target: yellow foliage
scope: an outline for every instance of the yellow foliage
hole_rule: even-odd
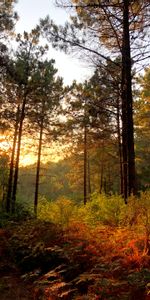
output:
[[[75,206],[71,200],[65,198],[61,198],[54,202],[49,202],[43,198],[40,201],[38,215],[39,219],[47,220],[60,225],[65,231],[65,239],[74,240],[78,247],[82,247],[84,239],[84,246],[88,254],[90,253],[99,256],[103,255],[108,261],[118,256],[123,260],[124,264],[128,264],[135,263],[139,267],[144,264],[146,264],[147,254],[150,249],[150,192],[141,193],[140,199],[133,196],[130,197],[127,205],[125,205],[122,198],[118,196],[110,196],[93,194],[91,201],[86,204],[88,205]],[[111,250],[111,256],[110,253],[110,248]]]
[[[74,206],[71,200],[61,197],[63,198],[59,198],[57,201],[53,202],[50,202],[45,199],[46,198],[41,198],[39,203],[38,212],[38,218],[44,220],[50,221],[57,224],[62,225],[60,226],[64,227],[68,226],[69,223],[72,218],[74,211]]]

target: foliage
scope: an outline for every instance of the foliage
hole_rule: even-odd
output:
[[[149,108],[150,104],[150,68],[146,68],[143,76],[138,78],[138,83],[140,86],[139,96],[136,102],[135,103],[135,118],[136,140],[136,150],[137,170],[138,178],[140,185],[143,190],[147,189],[149,187],[150,175],[149,171],[150,167],[149,163],[150,159],[150,143],[149,139],[150,123],[150,112]]]
[[[131,298],[141,300],[148,295],[150,274],[149,266],[150,260],[150,243],[148,234],[150,207],[149,201],[150,193],[146,192],[141,194],[139,200],[132,196],[129,200],[128,205],[124,204],[123,199],[117,197],[93,194],[91,202],[84,207],[78,206],[75,207],[69,199],[62,198],[54,202],[49,202],[43,198],[40,199],[39,219],[29,219],[25,221],[17,223],[10,223],[7,227],[8,233],[9,255],[17,265],[23,273],[22,279],[26,282],[34,283],[34,292],[36,298],[40,294],[44,299],[48,299],[53,296],[57,299],[68,297],[68,299],[127,299]]]
[[[72,201],[66,198],[60,198],[54,202],[48,202],[43,196],[40,200],[38,210],[38,217],[42,220],[47,220],[60,225],[62,228],[67,227],[72,218],[75,213],[75,210],[74,205]]]
[[[85,207],[81,207],[79,210],[79,216],[83,218],[84,222],[91,225],[95,225],[99,222],[104,225],[117,226],[120,224],[121,220],[121,212],[124,207],[125,209],[125,205],[122,198],[119,196],[107,196],[104,194],[98,194],[96,193],[92,195],[91,200],[92,201],[89,201]]]
[[[10,167],[11,181],[8,177],[8,158],[5,154],[0,155],[0,194],[2,205],[0,212],[0,274],[4,275],[0,284],[0,294],[5,288],[3,280],[5,280],[9,262],[23,274],[20,279],[33,285],[35,299],[115,299],[144,299],[150,295],[150,215],[149,166],[149,104],[150,94],[149,90],[150,76],[149,68],[145,70],[145,75],[138,80],[141,88],[139,99],[135,102],[136,147],[138,179],[143,190],[148,189],[137,197],[132,195],[128,198],[127,186],[129,183],[129,195],[134,189],[134,147],[133,143],[131,63],[141,62],[146,58],[149,47],[147,40],[149,16],[149,1],[142,1],[137,4],[133,1],[120,1],[106,4],[105,1],[96,1],[92,5],[89,0],[65,0],[64,3],[71,3],[76,10],[76,14],[64,27],[55,25],[48,17],[40,21],[40,25],[29,33],[17,34],[18,47],[12,58],[7,47],[4,43],[5,34],[12,32],[17,15],[13,10],[13,4],[17,1],[3,1],[0,13],[0,66],[1,86],[0,107],[2,132],[7,128],[14,129],[14,137]],[[68,51],[75,47],[88,54],[88,60],[92,54],[92,61],[96,62],[96,69],[91,79],[83,84],[73,83],[71,87],[63,88],[62,79],[55,77],[57,71],[54,66],[54,60],[44,60],[48,47],[40,43],[40,31],[55,47]],[[67,141],[67,147],[74,153],[57,164],[51,163],[40,165],[41,149],[45,141],[48,145],[52,140]],[[36,177],[36,165],[19,170],[20,150],[22,137],[26,132],[33,135],[34,143],[39,134],[39,141]],[[125,179],[126,191],[120,189],[128,202],[126,206],[121,196],[115,194],[119,189],[119,178],[121,189],[121,180]],[[4,212],[5,193],[13,194],[11,207],[7,206],[9,213]],[[33,214],[33,205],[32,198],[34,191],[36,181],[35,203],[37,220]],[[83,185],[87,196],[83,204]],[[16,203],[17,182],[20,186]],[[12,197],[6,197],[8,205]],[[99,53],[99,45],[103,47]],[[119,53],[123,59],[117,58]],[[141,55],[141,40],[143,50]],[[21,176],[18,183],[19,171]]]
[[[145,191],[147,192],[142,192],[139,198],[132,196],[129,198],[127,206],[124,202],[121,196],[113,195],[111,196],[103,194],[95,193],[91,196],[91,200],[87,202],[87,205],[79,204],[75,204],[75,202],[66,197],[61,197],[54,201],[47,200],[47,197],[40,197],[38,212],[38,218],[42,220],[46,220],[60,225],[65,228],[73,222],[78,222],[79,219],[85,224],[94,227],[98,224],[105,225],[113,227],[120,227],[133,228],[148,235],[149,235],[150,217],[150,205],[149,201],[150,195],[150,191]],[[28,203],[25,204],[28,206]]]
[[[18,18],[18,16],[16,12],[14,12],[14,4],[16,1],[14,0],[10,0],[12,1],[1,1],[0,6],[0,76],[2,80],[4,73],[5,75],[6,69],[8,72],[9,67],[9,63],[10,55],[8,47],[8,37],[12,35],[14,30],[15,24]]]
[[[28,207],[18,202],[16,204],[16,208],[14,213],[12,214],[7,213],[4,209],[3,204],[4,203],[1,203],[0,208],[0,227],[4,228],[8,226],[10,226],[19,222],[22,222],[33,218],[33,214],[29,209]]]
[[[11,248],[10,249],[10,255],[12,255],[17,263],[23,271],[30,271],[36,268],[47,269],[47,263],[52,264],[58,264],[57,260],[59,256],[55,257],[54,249],[57,251],[57,244],[59,244],[61,240],[62,234],[58,227],[50,222],[46,222],[32,219],[25,222],[21,224],[20,229],[15,227],[12,231],[12,235],[10,239]]]
[[[15,19],[16,21],[18,17],[16,13],[14,12],[13,12],[15,0],[10,0],[12,1],[3,1],[3,3],[1,3],[0,10],[0,30],[1,38],[3,37],[3,33],[8,31],[12,31],[12,28],[13,30]]]
[[[68,52],[73,49],[77,49],[80,54],[84,52],[84,56],[102,68],[106,69],[106,63],[111,62],[114,66],[118,65],[115,59],[121,55],[121,73],[119,87],[118,92],[121,99],[121,122],[117,122],[122,124],[122,135],[119,134],[123,141],[119,137],[120,143],[120,154],[122,153],[122,157],[120,156],[120,172],[123,176],[121,178],[121,192],[124,196],[125,202],[129,194],[136,193],[134,142],[133,109],[132,82],[132,69],[134,64],[146,60],[149,47],[147,38],[148,34],[147,26],[149,26],[149,1],[143,1],[136,5],[135,1],[118,1],[118,3],[106,3],[104,1],[92,3],[83,0],[75,1],[67,0],[63,2],[58,0],[57,2],[62,7],[69,7],[73,9],[73,16],[71,16],[71,21],[62,26],[58,26],[48,17],[40,21],[38,28],[47,39],[54,47]],[[141,43],[143,51],[141,59]],[[135,46],[138,51],[135,56]],[[101,47],[104,51],[98,51]],[[106,101],[106,97],[102,100]]]
[[[38,220],[31,220],[10,229],[11,234],[9,238],[10,250],[10,256],[15,258],[15,261],[21,269],[25,273],[22,278],[27,281],[34,282],[35,294],[40,293],[46,299],[53,295],[59,298],[64,293],[69,294],[70,299],[129,299],[129,297],[139,295],[139,299],[143,299],[141,295],[146,295],[150,276],[149,266],[150,258],[147,252],[144,252],[144,238],[136,232],[126,227],[118,227],[99,224],[93,227],[85,224],[80,221],[73,222],[62,231],[58,225]]]

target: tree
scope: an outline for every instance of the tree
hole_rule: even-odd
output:
[[[0,83],[1,81],[0,88],[1,95],[0,100],[0,112],[3,105],[3,95],[4,91],[2,82],[5,80],[6,72],[8,72],[9,66],[9,61],[10,55],[8,47],[8,42],[10,37],[13,32],[15,24],[18,18],[18,16],[16,12],[14,12],[14,5],[16,1],[11,0],[13,1],[1,1],[0,4]],[[0,128],[5,130],[7,126],[6,127],[6,122],[0,118]]]
[[[19,121],[19,109],[20,111],[19,104],[17,110],[16,114],[16,118],[14,127],[14,131],[13,140],[11,156],[10,161],[9,174],[8,179],[7,190],[6,207],[6,211],[9,212],[10,212],[11,206],[11,198],[13,183],[13,176],[14,168],[15,158],[15,154],[17,142],[17,136]]]
[[[74,83],[71,87],[67,98],[65,104],[65,115],[67,119],[66,126],[66,130],[65,134],[68,139],[68,142],[73,149],[74,155],[78,157],[79,162],[75,164],[75,169],[80,168],[80,177],[84,178],[79,180],[83,187],[83,193],[84,205],[87,201],[89,199],[92,188],[95,184],[93,178],[94,178],[93,174],[96,173],[96,165],[95,169],[90,165],[92,160],[90,158],[94,156],[93,153],[95,153],[95,157],[98,155],[98,150],[101,146],[101,144],[105,144],[113,140],[113,134],[114,128],[112,131],[113,126],[115,128],[113,124],[115,114],[112,109],[113,104],[112,100],[114,94],[110,96],[110,89],[107,85],[105,81],[106,77],[106,72],[104,76],[100,81],[96,70],[95,74],[87,83],[87,81],[83,84],[78,84]],[[89,172],[92,170],[92,177]],[[91,176],[93,180],[89,180]],[[98,163],[99,165],[99,159],[97,159]]]
[[[149,1],[132,1],[124,0],[108,2],[104,1],[95,1],[91,5],[91,1],[77,0],[75,1],[65,1],[65,7],[71,7],[76,10],[77,16],[73,16],[71,25],[67,23],[65,27],[55,25],[52,20],[46,19],[41,21],[42,33],[52,42],[54,47],[62,49],[66,51],[75,47],[88,53],[90,52],[97,57],[99,57],[103,62],[112,60],[115,64],[114,59],[120,53],[122,62],[121,88],[122,108],[123,145],[123,182],[124,198],[126,202],[129,194],[136,192],[135,167],[134,140],[133,117],[132,81],[131,68],[135,62],[143,62],[143,56],[148,57],[149,55],[148,49],[149,45],[148,41],[146,37],[148,33],[149,8],[150,6]],[[142,43],[142,48],[139,44]],[[83,39],[81,35],[83,32]]]
[[[110,62],[108,62],[104,69],[102,65],[98,66],[90,80],[91,88],[93,89],[94,101],[91,102],[91,113],[94,118],[95,115],[95,121],[97,118],[97,129],[98,127],[98,122],[100,127],[103,125],[104,134],[102,138],[102,145],[103,151],[107,151],[104,146],[107,143],[103,140],[109,140],[108,144],[112,142],[112,144],[116,144],[118,148],[117,154],[119,163],[120,173],[120,189],[118,190],[123,196],[123,179],[122,148],[122,128],[121,124],[122,119],[121,108],[121,97],[120,93],[121,77],[120,79],[121,71],[120,64],[120,59],[116,59],[116,65]],[[101,177],[100,192],[102,189],[102,182],[104,167],[104,160],[102,157],[101,162]],[[115,136],[117,136],[117,140],[115,142]],[[103,153],[101,156],[104,157]],[[101,118],[98,117],[101,116]]]
[[[58,106],[63,93],[62,80],[61,78],[55,76],[57,71],[54,67],[54,60],[46,61],[40,62],[39,61],[39,65],[33,77],[33,81],[35,86],[37,86],[37,90],[36,88],[31,95],[31,99],[33,96],[33,105],[32,109],[30,113],[32,120],[34,119],[40,132],[39,133],[38,157],[37,159],[36,180],[35,186],[34,209],[35,216],[37,215],[38,197],[39,184],[40,174],[40,168],[42,148],[43,139],[43,135],[47,134],[51,135],[51,139],[53,139],[53,126],[55,129],[55,125],[57,117],[56,115]]]
[[[12,0],[8,1],[2,1],[0,5],[0,37],[1,39],[6,37],[6,33],[8,32],[8,33],[13,30],[15,24],[15,20],[17,20],[17,13],[13,11],[15,0]]]
[[[139,184],[142,189],[146,189],[149,185],[150,175],[150,171],[149,173],[150,167],[149,163],[150,161],[150,142],[149,138],[150,130],[150,108],[149,110],[150,102],[150,68],[146,68],[145,71],[144,75],[139,78],[138,79],[138,83],[140,86],[140,91],[139,96],[135,103],[135,112],[136,110],[135,117],[135,134],[136,132],[135,140],[136,144],[137,166],[137,172],[138,176]]]
[[[126,203],[127,201],[128,195],[131,195],[131,193],[136,193],[135,165],[134,141],[133,115],[133,105],[132,88],[131,65],[131,55],[130,36],[130,32],[129,28],[130,24],[129,9],[130,1],[124,0],[123,3],[123,23],[122,46],[122,52],[121,50],[122,58],[122,74],[121,79],[122,77],[121,87],[122,109],[122,127],[123,161],[123,185],[124,197]]]
[[[32,81],[33,76],[37,66],[37,62],[43,57],[47,48],[39,45],[39,35],[36,31],[32,31],[31,34],[24,32],[23,38],[21,35],[18,35],[17,39],[19,46],[16,52],[15,59],[11,61],[8,78],[12,88],[16,89],[16,94],[14,94],[16,106],[16,115],[14,129],[14,133],[12,154],[10,166],[10,174],[9,178],[6,205],[8,212],[10,209],[10,202],[12,212],[14,212],[15,208],[16,197],[18,177],[21,145],[22,136],[23,132],[23,125],[27,112],[27,105],[30,101],[30,94],[34,91],[35,87]]]
[[[8,172],[8,154],[6,152],[1,150],[0,153],[0,198],[3,209],[4,207],[5,195],[7,186]]]
[[[4,69],[7,69],[8,65],[9,57],[8,52],[8,48],[6,44],[6,41],[13,31],[15,24],[18,18],[18,16],[16,12],[14,12],[14,3],[17,1],[13,0],[9,0],[11,1],[1,1],[0,6],[0,76],[4,71]]]

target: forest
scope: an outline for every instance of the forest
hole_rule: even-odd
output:
[[[62,25],[56,23],[50,14],[41,19],[30,32],[16,33],[16,27],[19,17],[15,5],[22,0],[1,0],[0,5],[0,300],[107,300],[150,300],[150,62],[150,0],[92,0],[54,0],[55,8],[67,12],[68,20]],[[58,51],[77,59],[91,69],[91,75],[81,82],[75,80],[70,84],[65,84],[56,67],[55,59],[51,55],[51,47]],[[66,66],[69,73],[74,72]]]

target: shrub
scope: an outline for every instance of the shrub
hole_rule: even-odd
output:
[[[88,224],[95,225],[99,222],[103,224],[104,225],[117,226],[120,224],[121,220],[121,212],[125,205],[122,198],[118,196],[107,196],[103,194],[99,195],[100,194],[93,194],[92,198],[91,196],[91,201],[87,203],[87,204],[84,208],[82,205],[78,211],[78,217]]]
[[[42,220],[46,220],[58,224],[63,228],[69,225],[69,223],[72,219],[74,214],[74,209],[75,209],[74,205],[72,201],[66,198],[60,198],[54,202],[50,202],[44,198],[41,198],[39,203],[38,212],[38,218]]]

